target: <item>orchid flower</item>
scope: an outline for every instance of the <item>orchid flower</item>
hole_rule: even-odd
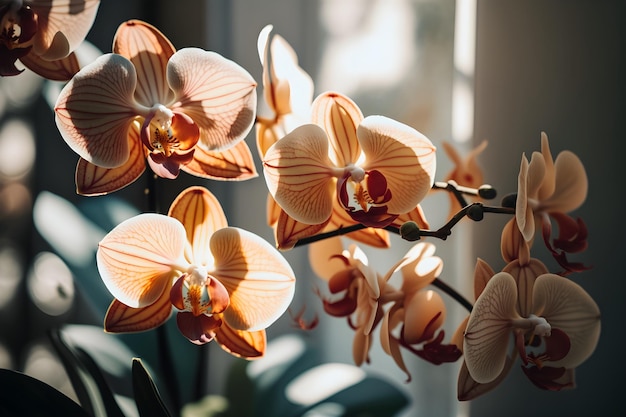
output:
[[[92,26],[100,3],[100,0],[83,0],[79,2],[73,2],[69,0],[0,0],[0,76],[12,76],[20,74],[23,70],[18,69],[15,64],[18,59],[28,68],[44,78],[61,81],[68,81],[79,69],[79,64],[73,52],[85,38]]]
[[[78,192],[82,194],[102,194],[120,189],[136,180],[145,170],[144,157],[156,175],[166,178],[176,178],[181,170],[203,178],[245,179],[257,176],[249,149],[243,140],[254,123],[256,100],[255,82],[251,75],[238,65],[216,53],[196,48],[184,48],[177,52],[167,38],[152,25],[132,19],[119,26],[113,42],[113,53],[105,54],[79,71],[60,93],[55,108],[57,126],[67,144],[81,157],[76,174]]]
[[[586,269],[582,265],[569,263],[565,257],[565,252],[579,252],[587,248],[587,229],[581,219],[575,220],[566,214],[581,206],[587,196],[588,182],[583,164],[575,154],[569,151],[562,151],[553,162],[547,135],[542,132],[541,139],[541,152],[533,152],[530,162],[523,155],[518,180],[518,190],[516,204],[516,218],[517,224],[526,242],[531,242],[537,227],[541,226],[544,240],[546,245],[560,265],[568,271]],[[552,232],[551,218],[557,222],[559,227],[559,236],[550,244]]]
[[[471,378],[478,384],[489,384],[501,379],[510,367],[511,358],[509,350],[511,338],[514,342],[514,349],[522,360],[524,373],[537,385],[545,389],[559,390],[573,385],[573,370],[589,357],[597,345],[600,329],[600,312],[595,302],[579,285],[564,277],[549,273],[540,261],[532,259],[523,265],[516,261],[509,263],[503,270],[489,279],[477,300],[467,322],[463,345],[466,368]]]
[[[447,174],[444,181],[454,181],[457,185],[473,188],[478,188],[484,184],[483,173],[482,169],[476,159],[484,150],[487,146],[487,141],[483,141],[473,149],[463,158],[454,146],[448,142],[443,142],[443,148],[449,159],[453,162],[454,166],[452,170]],[[458,212],[462,208],[458,201],[452,193],[448,193],[450,200],[450,217]]]
[[[264,156],[264,174],[270,193],[285,212],[297,221],[307,224],[320,224],[327,221],[332,216],[334,200],[338,198],[342,208],[352,219],[367,226],[384,227],[390,224],[401,214],[414,210],[431,188],[434,181],[435,163],[435,148],[428,138],[409,126],[382,116],[370,116],[363,119],[359,108],[348,98],[332,91],[321,95],[313,103],[313,121],[317,123],[300,126],[270,147]]]
[[[169,318],[173,305],[177,310],[177,325],[182,334],[194,344],[204,344],[215,338],[224,349],[235,355],[248,358],[261,356],[265,348],[265,329],[285,312],[294,294],[295,278],[290,265],[269,243],[247,231],[227,226],[226,219],[217,199],[204,187],[190,187],[181,193],[171,205],[168,216],[146,212],[122,222],[100,241],[97,256],[98,269],[106,286],[115,298],[108,311],[105,320],[105,329],[110,332],[132,332],[152,329],[162,324]]]

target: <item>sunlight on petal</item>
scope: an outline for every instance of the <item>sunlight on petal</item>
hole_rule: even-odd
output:
[[[153,303],[147,306],[140,308],[133,308],[127,306],[116,299],[111,303],[106,313],[104,321],[104,328],[106,332],[117,333],[139,332],[149,330],[158,327],[167,321],[171,315],[172,311],[172,305],[170,301],[170,293],[167,291],[163,291],[160,297]]]
[[[433,184],[436,166],[435,148],[430,140],[413,128],[383,116],[367,116],[360,125],[357,132],[358,138],[366,157],[365,170],[375,169],[384,175],[393,196],[388,204],[388,211],[393,214],[399,214],[406,213],[414,209],[430,190]]]
[[[49,80],[58,81],[69,81],[80,69],[80,64],[75,54],[71,53],[67,57],[52,61],[46,60],[35,54],[28,54],[20,58],[20,62],[30,70],[43,77]]]
[[[227,323],[223,323],[221,327],[216,332],[215,338],[221,347],[227,352],[237,357],[248,359],[256,359],[262,357],[266,350],[267,339],[265,330],[251,331],[236,330],[229,327]]]
[[[256,178],[258,175],[250,149],[245,141],[241,141],[231,148],[221,151],[206,151],[200,147],[196,147],[192,161],[185,165],[181,166],[182,170],[190,174],[198,177],[219,180],[224,180],[241,181]]]
[[[466,330],[463,350],[467,366],[470,374],[477,383],[487,383],[492,381],[504,370],[511,331],[510,319],[518,317],[515,308],[517,297],[517,287],[514,279],[509,273],[498,273],[488,282],[484,290],[474,305]]]
[[[185,229],[178,220],[162,215],[151,213],[144,213],[122,222],[103,238],[97,252],[97,263],[101,278],[113,296],[123,303],[131,307],[144,307],[153,303],[171,286],[173,280],[179,273],[176,268],[183,268],[185,264],[182,258],[186,240]]]
[[[566,357],[558,361],[550,362],[550,366],[558,367],[575,368],[587,359],[594,351],[598,342],[600,334],[600,311],[596,303],[584,289],[574,282],[566,278],[553,274],[544,274],[535,280],[533,296],[533,310],[539,315],[546,318],[553,328],[557,328],[566,333],[570,340],[571,346]]]
[[[257,235],[241,229],[229,227],[221,229],[214,233],[211,239],[211,251],[214,255],[216,267],[214,275],[226,288],[230,295],[231,304],[224,313],[225,320],[233,329],[252,331],[266,328],[285,312],[293,297],[295,289],[295,277],[290,265],[275,248]]]
[[[298,222],[289,216],[282,210],[281,210],[275,226],[275,239],[277,244],[277,248],[282,251],[292,249],[299,240],[307,237],[315,235],[323,230],[331,219],[329,218],[325,223],[310,225]]]
[[[320,278],[327,281],[337,273],[347,268],[346,263],[340,258],[336,258],[343,253],[343,244],[340,237],[335,237],[322,241],[313,243],[309,245],[309,252],[308,254],[311,267],[314,273]]]
[[[196,48],[185,48],[178,51],[170,58],[167,69],[167,81],[175,93],[177,102],[172,109],[178,108],[193,119],[202,131],[198,146],[207,151],[223,150],[234,145],[245,137],[252,128],[256,112],[256,82],[249,73],[237,64],[216,53]]]
[[[88,161],[102,167],[113,168],[122,165],[129,158],[128,139],[128,129],[137,113],[133,106],[133,94],[136,83],[136,74],[133,65],[123,57],[113,54],[106,54],[85,67],[62,89],[55,106],[55,121],[62,136],[71,149]]]
[[[113,45],[113,52],[122,55],[131,61],[137,70],[137,88],[135,95],[138,102],[148,107],[158,103],[166,105],[173,101],[173,93],[167,84],[166,71],[168,59],[175,53],[175,48],[167,38],[156,28],[148,23],[137,20],[130,20],[120,25],[115,34]]]
[[[264,159],[264,175],[269,190],[276,201],[293,219],[308,224],[318,224],[327,220],[332,213],[335,190],[333,178],[333,166],[328,156],[328,140],[325,133],[319,126],[310,124],[298,128],[274,144],[267,152]]]

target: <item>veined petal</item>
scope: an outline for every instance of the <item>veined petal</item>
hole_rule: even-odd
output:
[[[360,125],[357,132],[358,138],[366,157],[365,170],[377,170],[384,175],[392,195],[391,199],[387,204],[388,212],[394,214],[406,213],[414,209],[430,190],[433,184],[436,166],[435,149],[430,140],[413,128],[383,116],[367,116]]]
[[[357,163],[361,153],[361,148],[357,139],[357,128],[363,119],[363,114],[357,105],[348,97],[335,92],[326,92],[317,97],[312,104],[312,121],[320,126],[327,132],[329,139],[332,153],[331,158],[338,166],[344,166]]]
[[[114,297],[129,307],[144,307],[153,303],[162,296],[164,291],[168,292],[174,278],[178,275],[186,240],[184,227],[177,219],[152,213],[144,213],[124,221],[117,226],[103,238],[99,245],[97,253],[97,265],[103,282]]]
[[[34,10],[38,18],[38,29],[33,47],[36,54],[47,60],[54,60],[66,57],[71,52],[76,49],[85,38],[92,26],[99,6],[100,0],[84,0],[78,3],[72,0],[31,0],[26,3]]]
[[[100,57],[77,73],[62,90],[55,105],[55,121],[62,136],[72,150],[89,162],[105,168],[115,168],[125,163],[129,158],[128,137],[128,130],[137,113],[134,107],[133,93],[136,85],[136,75],[134,67],[126,58],[115,54],[107,54]]]
[[[515,279],[517,287],[517,310],[520,315],[527,318],[533,311],[532,307],[533,299],[533,290],[536,278],[548,272],[547,268],[539,259],[531,258],[528,263],[522,264],[518,261],[510,262],[501,270],[510,274]]]
[[[464,361],[459,374],[457,386],[457,398],[461,401],[467,401],[472,400],[492,390],[504,380],[515,362],[515,358],[507,355],[503,371],[494,380],[486,384],[482,384],[475,381],[468,372],[466,363]]]
[[[567,334],[570,340],[570,350],[564,359],[548,363],[551,366],[556,367],[575,368],[587,359],[594,351],[600,335],[600,311],[596,303],[584,289],[569,279],[553,274],[544,274],[537,278],[534,285],[533,298],[533,309],[536,315],[544,317],[553,328],[559,329]]]
[[[285,312],[293,297],[295,286],[295,276],[289,264],[276,249],[257,235],[241,229],[229,227],[215,231],[210,241],[211,251],[215,258],[215,270],[212,274],[228,289],[231,304],[224,313],[224,319],[233,329],[251,331],[260,330],[269,326]]]
[[[478,258],[475,266],[474,275],[474,299],[477,299],[483,291],[485,287],[488,282],[495,274],[495,273],[489,264],[482,259]]]
[[[275,238],[278,249],[282,251],[292,249],[299,240],[317,234],[325,228],[330,218],[326,222],[311,225],[302,223],[295,220],[289,216],[281,209],[276,225],[275,223]]]
[[[221,151],[208,151],[196,146],[192,161],[185,165],[180,168],[187,173],[198,177],[219,180],[241,181],[256,178],[258,175],[250,149],[245,141],[241,141],[231,148]]]
[[[173,101],[174,95],[167,82],[166,71],[168,59],[175,53],[175,48],[167,38],[155,27],[145,22],[138,20],[130,20],[121,24],[116,31],[113,44],[113,52],[122,55],[131,61],[137,70],[137,87],[135,93],[135,97],[138,102],[147,107],[151,107],[156,104],[167,105]]]
[[[167,66],[167,79],[176,96],[174,108],[181,108],[200,128],[201,134],[198,146],[207,151],[224,150],[244,139],[253,126],[256,112],[256,82],[248,72],[240,66],[216,53],[196,48],[185,48],[172,55]]]
[[[166,322],[170,316],[172,311],[172,305],[170,301],[170,295],[169,291],[163,291],[162,295],[153,303],[147,306],[139,308],[135,308],[129,307],[116,299],[112,302],[107,311],[104,322],[104,328],[106,332],[117,333],[139,332],[155,328]]]
[[[80,69],[80,65],[74,53],[70,53],[67,57],[51,61],[46,60],[35,54],[31,53],[20,57],[20,62],[32,71],[41,76],[47,79],[55,81],[69,81]]]
[[[567,213],[580,207],[585,200],[587,195],[588,185],[587,177],[584,166],[578,157],[573,153],[569,151],[562,151],[557,157],[555,163],[555,191],[549,199],[541,202],[542,210]]]
[[[349,239],[375,247],[384,248],[390,247],[390,243],[389,232],[381,228],[370,227],[358,230],[345,235]],[[357,223],[340,204],[338,199],[334,199],[333,204],[333,209],[330,221],[324,231],[330,231],[345,227],[351,226],[357,224]]]
[[[334,167],[328,156],[328,139],[323,130],[317,125],[307,124],[298,128],[271,146],[266,153],[263,163],[266,183],[270,192],[276,201],[289,216],[300,222],[307,224],[319,224],[325,222],[332,213],[335,194]]]
[[[124,164],[116,168],[103,168],[88,162],[84,159],[80,158],[76,168],[75,179],[78,194],[89,196],[101,195],[116,191],[127,186],[139,178],[145,170],[145,149],[140,140],[138,126],[135,128],[131,127],[128,134],[129,148],[129,158]]]
[[[215,338],[221,347],[227,352],[237,357],[248,359],[254,359],[262,357],[265,353],[267,340],[265,330],[251,331],[238,330],[231,328],[225,321],[220,328],[216,331]]]
[[[468,324],[465,335],[463,352],[465,356],[465,361],[470,375],[477,383],[488,383],[496,379],[503,370],[505,366],[509,341],[511,336],[511,327],[510,320],[518,317],[515,307],[517,296],[516,282],[510,274],[502,272],[495,275],[487,284],[484,290],[474,305]]]
[[[210,240],[212,235],[218,230],[227,227],[227,220],[220,204],[216,198],[210,191],[203,187],[197,186],[193,186],[186,189],[178,195],[171,205],[168,214],[171,217],[178,219],[184,226],[186,233],[187,240],[191,245],[193,253],[191,255],[190,263],[198,265],[210,265],[214,262],[210,249]]]

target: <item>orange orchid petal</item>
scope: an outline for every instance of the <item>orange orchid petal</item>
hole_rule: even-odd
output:
[[[403,336],[405,341],[409,344],[415,344],[430,340],[435,336],[435,332],[443,325],[446,315],[446,310],[444,302],[441,296],[434,291],[429,290],[417,292],[405,300],[404,307],[405,305],[404,331]]]
[[[563,359],[556,361],[550,361],[549,365],[556,367],[575,368],[585,361],[595,350],[600,334],[600,311],[594,300],[584,289],[574,282],[566,278],[553,274],[544,274],[535,280],[533,295],[533,310],[536,315],[544,317],[552,327],[559,329],[566,333],[571,343],[569,352]]]
[[[110,305],[107,311],[104,322],[104,328],[106,332],[117,333],[138,332],[152,329],[157,327],[166,322],[170,317],[172,310],[172,305],[170,301],[170,293],[166,289],[155,302],[147,306],[139,308],[133,308],[126,305],[115,299]]]
[[[413,128],[383,116],[368,116],[363,120],[358,129],[357,135],[362,148],[366,156],[366,170],[376,169],[384,176],[392,196],[387,205],[389,213],[396,214],[406,213],[414,209],[430,190],[433,185],[436,165],[435,148],[430,140]]]
[[[357,329],[354,334],[352,348],[353,360],[356,366],[360,366],[369,360],[369,351],[370,349],[372,336],[371,333],[365,334],[361,329]]]
[[[130,307],[145,307],[155,302],[172,284],[173,279],[180,273],[176,269],[186,269],[185,265],[180,266],[186,240],[184,228],[178,220],[162,215],[151,213],[144,213],[124,221],[117,226],[103,238],[99,245],[97,253],[97,263],[101,278],[108,289],[115,298]]]
[[[336,274],[348,268],[342,257],[337,257],[343,253],[343,245],[340,237],[335,237],[316,242],[309,245],[309,259],[311,267],[314,273],[320,278],[327,281],[331,279]]]
[[[328,139],[323,130],[317,125],[309,124],[297,128],[289,134],[274,144],[267,152],[264,159],[264,167],[265,179],[269,190],[275,200],[289,216],[300,222],[308,224],[319,224],[325,222],[331,215],[336,192],[335,187],[333,166],[328,156]]]
[[[489,280],[496,274],[489,264],[482,259],[478,258],[475,266],[474,273],[474,299],[477,299],[483,291]]]
[[[268,194],[266,201],[267,222],[268,226],[273,227],[277,224],[280,215],[283,211],[270,194]]]
[[[262,357],[265,353],[267,341],[265,330],[251,331],[237,330],[230,327],[227,323],[223,323],[221,327],[216,332],[215,338],[221,347],[227,352],[237,357],[248,359],[254,359]]]
[[[544,210],[558,212],[567,213],[576,209],[582,205],[586,198],[588,189],[588,181],[584,166],[580,159],[573,153],[569,151],[564,151],[559,153],[555,161],[555,191],[549,199],[541,203]]]
[[[39,0],[29,0],[28,5],[36,12],[38,19],[38,28],[33,49],[36,54],[47,60],[55,60],[63,58],[76,49],[85,38],[91,28],[96,16],[100,0],[84,0],[77,4],[71,0],[57,0],[53,1]]]
[[[116,191],[132,183],[140,177],[146,169],[145,162],[145,149],[139,138],[139,130],[131,128],[128,135],[129,145],[129,158],[124,164],[116,168],[102,168],[88,162],[84,159],[80,157],[76,169],[75,178],[78,195],[93,196],[101,195]]]
[[[541,151],[545,164],[545,178],[538,192],[538,199],[543,200],[550,197],[554,193],[556,184],[555,179],[555,168],[553,158],[550,150],[548,138],[546,132],[541,132]]]
[[[420,229],[425,230],[431,228],[426,218],[422,207],[418,204],[415,208],[408,212],[403,214],[400,214],[392,224],[393,226],[400,227],[404,222],[412,221],[416,223]]]
[[[257,235],[241,229],[229,227],[216,231],[210,239],[211,251],[215,258],[215,270],[213,274],[228,289],[231,304],[224,313],[225,321],[233,328],[239,330],[254,331],[266,328],[285,312],[293,297],[295,285],[295,276],[289,264],[276,249]]]
[[[168,59],[175,53],[175,48],[167,38],[155,27],[145,22],[137,20],[130,20],[121,24],[116,31],[113,44],[113,52],[122,55],[131,61],[137,70],[137,89],[135,93],[136,100],[144,106],[149,107],[158,103],[166,105],[173,101],[173,94],[167,82],[166,71]]]
[[[280,139],[284,134],[281,128],[277,126],[274,120],[269,120],[258,118],[255,125],[256,141],[257,149],[258,153],[262,158],[270,147]]]
[[[357,139],[357,128],[363,119],[363,114],[357,105],[349,97],[333,92],[326,92],[317,97],[312,104],[312,121],[320,126],[327,132],[333,155],[331,157],[338,166],[346,166],[357,162],[361,154],[361,148]]]
[[[534,213],[527,200],[537,197],[537,192],[545,175],[545,163],[540,154],[535,152],[532,157],[530,164],[524,154],[522,157],[518,179],[518,190],[516,204],[516,221],[521,232],[527,242],[531,241],[534,235],[535,229]]]
[[[407,382],[411,382],[411,375],[403,359],[398,341],[391,333],[402,321],[404,314],[404,310],[395,305],[385,312],[381,323],[380,336],[381,345],[384,351],[393,358],[397,365],[407,376]]]
[[[330,218],[325,222],[318,224],[310,225],[298,222],[289,216],[281,209],[275,228],[275,238],[278,249],[283,251],[292,249],[299,240],[316,234],[322,231],[326,226],[330,220]]]
[[[190,174],[198,177],[219,180],[241,181],[256,178],[258,175],[250,149],[245,141],[241,141],[231,148],[221,151],[206,151],[202,148],[196,147],[192,161],[185,165],[181,166],[182,170]]]
[[[367,228],[358,230],[345,235],[346,237],[358,242],[366,244],[374,247],[385,248],[390,247],[390,243],[389,232],[380,228],[369,227]],[[358,224],[357,223],[340,204],[338,199],[334,199],[333,206],[333,211],[325,231],[329,231]]]
[[[198,186],[193,186],[186,189],[178,195],[171,205],[168,214],[169,216],[179,220],[184,226],[186,232],[187,240],[191,245],[193,252],[190,256],[193,264],[200,265],[207,264],[211,264],[213,261],[210,249],[210,240],[212,235],[218,230],[227,227],[227,220],[220,204],[216,197],[206,188]]]
[[[519,263],[524,264],[529,262],[530,258],[530,243],[525,240],[518,226],[516,218],[513,218],[506,223],[501,234],[501,255],[506,262],[511,262],[515,260],[519,260]]]
[[[185,48],[175,53],[169,60],[167,70],[167,81],[175,93],[177,102],[172,109],[178,108],[193,119],[200,128],[201,134],[198,146],[207,151],[213,151],[226,149],[243,140],[253,126],[256,112],[256,82],[249,73],[237,64],[216,53],[196,48]]]
[[[45,60],[32,52],[20,58],[22,64],[37,74],[47,79],[55,81],[69,81],[80,69],[80,65],[74,53],[69,54],[67,57],[58,59],[53,61]]]
[[[463,350],[468,370],[472,378],[479,383],[488,383],[496,379],[505,367],[508,346],[511,335],[511,329],[510,320],[519,317],[515,309],[517,297],[517,287],[514,279],[510,274],[502,272],[495,275],[487,284],[484,290],[474,305],[466,330]]]
[[[115,168],[125,163],[129,158],[128,139],[128,130],[137,113],[133,106],[133,94],[136,83],[135,69],[129,61],[119,55],[107,54],[100,57],[77,73],[62,90],[55,105],[55,121],[62,136],[72,150],[89,162],[105,168]]]

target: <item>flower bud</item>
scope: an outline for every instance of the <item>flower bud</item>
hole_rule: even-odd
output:
[[[400,234],[402,238],[408,241],[416,241],[421,238],[420,229],[416,222],[412,221],[407,221],[401,225],[400,230]]]

